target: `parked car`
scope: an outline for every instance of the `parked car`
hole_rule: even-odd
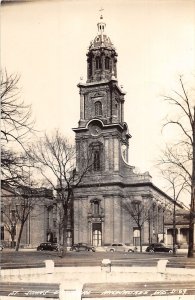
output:
[[[2,244],[0,244],[0,251],[3,251],[3,247],[4,248]]]
[[[85,243],[76,243],[78,244],[74,244],[70,249],[70,251],[78,251],[76,252],[85,251],[90,251],[95,252],[95,247],[87,244]]]
[[[51,251],[58,251],[58,244],[49,242],[46,242],[42,243],[37,247],[37,251],[44,251],[42,250]]]
[[[151,252],[149,253],[158,252],[166,252],[171,253],[173,252],[172,248],[168,247],[167,247],[162,243],[152,243],[154,244],[150,244],[146,249],[146,252]]]
[[[118,251],[117,252],[119,251],[128,252],[134,252],[134,250],[130,247],[123,243],[114,243],[110,246],[107,246],[106,249],[106,251],[114,252]]]

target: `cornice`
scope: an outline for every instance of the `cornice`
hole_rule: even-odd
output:
[[[81,127],[73,128],[71,129],[75,132],[86,132],[88,129],[89,124],[94,121],[96,121],[101,122],[102,128],[107,129],[119,128],[121,132],[122,131],[123,131],[124,128],[122,123],[118,123],[104,124],[100,119],[94,118],[90,120],[89,120],[85,127]],[[128,137],[131,137],[130,134],[126,134],[130,136]]]
[[[108,182],[98,183],[98,188],[107,186],[108,187],[117,186],[121,188],[136,187],[148,187],[152,188],[152,189],[160,194],[169,200],[169,201],[174,202],[173,199],[164,192],[157,187],[151,182],[147,181],[148,182],[141,182],[129,183],[125,183],[120,181],[117,181],[113,182]],[[85,183],[81,184],[75,189],[83,188],[87,188],[96,187],[97,189],[97,183],[93,183],[94,182],[90,183]],[[178,206],[181,207],[183,207],[182,206],[177,203]]]
[[[111,86],[111,85],[119,91],[121,95],[125,95],[126,93],[123,91],[122,90],[118,85],[118,80],[116,79],[112,79],[110,80],[106,80],[96,81],[84,83],[81,82],[77,84],[77,88],[78,87],[81,89],[85,89],[94,88],[98,87],[98,91],[100,86]]]

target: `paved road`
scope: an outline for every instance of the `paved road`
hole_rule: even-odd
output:
[[[120,252],[116,253],[104,252],[68,252],[64,258],[60,258],[57,252],[51,252],[45,251],[41,252],[33,251],[22,251],[18,252],[12,251],[4,251],[1,254],[1,265],[2,269],[9,268],[21,268],[38,266],[41,267],[45,266],[44,260],[54,260],[55,266],[96,266],[101,265],[102,259],[109,259],[112,261],[112,265],[119,266],[156,266],[158,259],[166,259],[169,261],[166,267],[195,268],[195,258],[187,258],[185,254],[177,254],[175,257],[173,254],[165,253],[157,254],[159,253],[128,253]]]

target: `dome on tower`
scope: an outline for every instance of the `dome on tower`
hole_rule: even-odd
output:
[[[89,50],[95,49],[102,48],[102,47],[115,50],[115,49],[110,39],[105,33],[105,31],[104,33],[106,25],[103,21],[103,17],[101,15],[100,20],[101,21],[97,24],[98,28],[98,33],[97,35],[91,43],[89,47]]]
[[[103,47],[111,49],[115,49],[109,37],[106,35],[105,34],[103,35],[98,34],[92,42],[91,40],[91,43],[89,47],[89,50],[95,49]]]
[[[91,41],[87,54],[87,82],[95,82],[109,80],[116,80],[117,76],[117,55],[116,50],[113,45],[110,39],[105,33],[105,29],[106,25],[103,21],[103,17],[101,15],[99,23],[97,24],[98,28],[98,33],[95,38]]]

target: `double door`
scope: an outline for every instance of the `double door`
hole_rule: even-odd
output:
[[[102,224],[100,223],[92,223],[92,245],[96,247],[99,246],[103,245],[102,244]]]

